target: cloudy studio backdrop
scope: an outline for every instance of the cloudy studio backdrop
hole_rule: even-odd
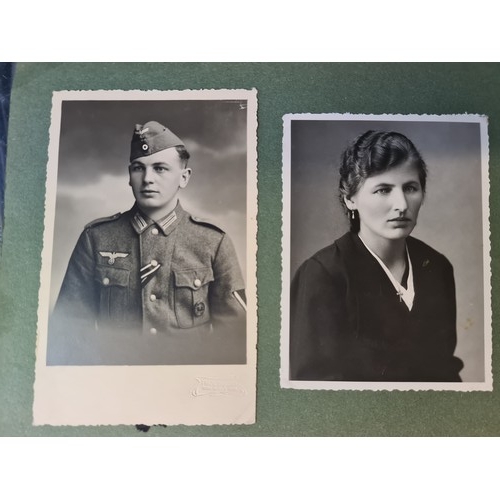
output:
[[[73,101],[69,100],[62,103],[53,252],[50,291],[50,310],[54,306],[71,253],[84,226],[92,220],[128,210],[132,207],[134,200],[128,181],[130,143],[135,125],[154,120],[164,124],[183,140],[191,156],[189,163],[193,173],[188,185],[181,193],[181,203],[188,212],[212,222],[227,232],[234,243],[244,277],[246,273],[246,211],[247,117],[245,101],[207,100]]]

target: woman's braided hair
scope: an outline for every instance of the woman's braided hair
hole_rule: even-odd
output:
[[[427,167],[422,157],[414,145],[407,137],[400,133],[369,130],[358,137],[348,146],[341,156],[340,169],[339,195],[341,203],[350,220],[350,231],[358,233],[360,226],[358,211],[351,212],[347,207],[344,198],[349,199],[356,194],[363,183],[369,177],[381,173],[410,161],[417,169],[422,190],[425,194],[427,171]]]

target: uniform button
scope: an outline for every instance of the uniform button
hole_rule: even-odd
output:
[[[199,279],[195,279],[194,282],[194,286],[197,288],[201,286],[201,280]]]
[[[147,144],[143,144],[142,147],[142,148],[144,151],[148,150],[149,146]]]
[[[153,228],[152,230],[152,234],[154,235],[158,235],[159,233],[158,229],[157,228]]]
[[[105,277],[102,281],[103,285],[107,286],[107,284],[108,286],[110,282],[109,278]]]
[[[154,302],[154,300],[155,302],[157,298],[156,295],[152,294],[150,296],[150,300]]]
[[[159,263],[155,260],[153,260],[150,262],[151,266],[156,267],[158,264]]]
[[[152,328],[151,327],[150,332],[152,335],[156,335],[157,334],[157,330],[156,328]]]

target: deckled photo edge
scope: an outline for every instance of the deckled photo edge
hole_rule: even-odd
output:
[[[166,423],[170,425],[247,425],[255,423],[256,387],[257,303],[256,296],[256,286],[257,214],[258,210],[257,197],[257,89],[213,89],[159,90],[89,90],[53,91],[48,151],[42,259],[37,322],[35,377],[34,388],[33,425],[115,425],[131,423],[120,419],[108,422],[98,420],[92,421],[67,421],[63,415],[61,421],[54,423],[38,415],[38,405],[43,403],[40,399],[40,378],[48,368],[45,363],[45,356],[47,328],[43,326],[48,322],[48,295],[47,290],[50,283],[51,265],[58,166],[58,153],[60,140],[61,108],[63,101],[88,100],[208,100],[219,101],[237,99],[247,100],[248,105],[247,120],[247,146],[246,169],[247,215],[246,220],[247,247],[246,256],[247,266],[246,279],[250,297],[247,321],[247,360],[245,365],[200,365],[204,368],[214,368],[216,373],[227,372],[230,379],[241,377],[239,373],[246,370],[244,377],[252,394],[246,396],[248,401],[245,412],[240,412],[236,418],[215,417],[218,421],[196,419],[189,421],[174,418],[171,422],[152,420],[148,423]],[[62,376],[69,372],[75,372],[78,379],[97,368],[92,366],[67,367],[50,367],[49,370],[59,370]],[[98,369],[125,373],[131,368],[140,371],[151,369],[156,370],[158,366],[97,366]],[[177,371],[177,366],[161,366],[160,371]],[[194,376],[192,386],[196,385]]]
[[[489,160],[490,160],[488,127],[489,123],[488,116],[484,115],[478,115],[478,119],[480,124],[481,144],[481,164],[482,186],[482,203],[483,211],[482,215],[483,229],[483,257],[484,295],[485,299],[484,308],[485,334],[485,361],[489,361],[489,366],[485,366],[485,384],[491,392],[493,389],[493,367],[492,358],[493,348],[492,301],[492,292],[491,245],[490,203],[490,178],[489,173],[490,169]]]
[[[51,263],[53,247],[53,237],[57,182],[58,168],[57,161],[59,150],[59,140],[61,120],[61,99],[60,92],[52,92],[51,110],[48,140],[46,174],[44,201],[44,224],[41,259],[40,282],[38,296],[37,321],[35,351],[35,368],[34,391],[36,395],[40,371],[45,364],[45,356],[47,337],[47,328],[49,312],[49,292],[51,277]],[[33,407],[33,419],[35,414],[36,397],[34,398]]]
[[[280,387],[285,388],[290,387],[289,374],[289,299],[289,289],[291,280],[290,271],[290,248],[291,236],[290,227],[291,205],[291,168],[290,145],[291,124],[294,114],[288,114],[283,116],[282,159],[283,163],[282,170],[282,235],[281,245],[282,247],[281,304],[280,312],[281,318],[280,345]]]
[[[282,180],[283,191],[282,196],[283,203],[282,222],[282,261],[283,269],[282,276],[280,354],[280,387],[287,389],[397,391],[445,391],[460,392],[483,391],[488,392],[493,390],[492,357],[491,264],[491,235],[489,202],[490,194],[488,115],[479,113],[433,114],[363,114],[326,112],[324,113],[290,113],[283,115]],[[375,382],[303,381],[291,380],[289,374],[289,297],[289,289],[291,280],[290,269],[290,244],[291,186],[290,182],[291,172],[291,122],[296,121],[336,121],[400,121],[405,122],[418,121],[478,123],[480,128],[482,191],[483,257],[484,309],[484,351],[485,357],[484,382],[431,383]]]

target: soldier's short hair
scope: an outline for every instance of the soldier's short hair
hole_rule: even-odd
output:
[[[175,147],[180,159],[184,162],[184,167],[186,167],[190,156],[189,152],[187,150],[184,145],[180,145]]]

